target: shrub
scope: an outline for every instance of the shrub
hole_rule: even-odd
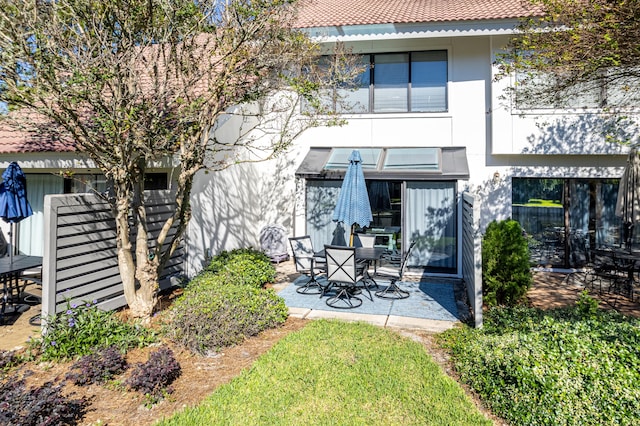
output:
[[[578,299],[576,303],[576,307],[579,313],[580,313],[585,317],[594,317],[598,311],[599,305],[598,300],[590,296],[587,290],[583,290],[580,294]]]
[[[524,425],[623,425],[640,424],[640,320],[626,317],[614,312],[596,310],[586,317],[579,306],[551,311],[546,311],[518,306],[493,308],[486,314],[483,329],[460,328],[448,331],[439,336],[452,353],[452,361],[462,381],[472,386],[490,410],[511,424]]]
[[[30,344],[41,348],[43,360],[61,360],[89,354],[98,349],[110,346],[114,346],[124,352],[127,348],[145,346],[157,340],[156,334],[139,324],[131,324],[118,319],[112,311],[104,311],[99,309],[93,304],[88,302],[77,305],[67,304],[67,309],[46,319],[47,328],[42,338],[33,340]]]
[[[84,356],[70,367],[71,371],[67,373],[66,378],[77,385],[85,385],[93,383],[103,383],[126,370],[128,366],[124,357],[120,351],[112,345],[95,353]]]
[[[241,342],[248,336],[253,336],[266,329],[276,327],[284,322],[288,314],[284,300],[276,295],[274,291],[241,285],[225,284],[224,277],[208,274],[198,277],[197,291],[191,287],[171,306],[169,313],[169,320],[163,329],[168,337],[195,352],[204,353]]]
[[[488,306],[503,305],[515,305],[523,299],[532,282],[532,274],[530,269],[528,245],[519,223],[513,220],[505,220],[498,222],[494,221],[490,223],[483,238],[482,246],[483,282],[483,293],[484,301]]]
[[[71,399],[71,395],[67,396],[63,395],[61,386],[48,382],[36,388],[27,389],[24,380],[15,376],[10,378],[4,383],[0,384],[0,424],[7,425],[33,426],[38,425],[75,425],[84,415],[89,404],[88,398]]]
[[[262,287],[266,284],[272,282],[275,278],[276,272],[267,255],[264,253],[251,248],[236,249],[229,252],[225,251],[214,257],[206,269],[206,271],[225,276],[234,283]]]
[[[149,359],[146,363],[141,363],[136,366],[131,375],[125,382],[127,386],[148,396],[153,403],[166,394],[172,393],[172,389],[168,386],[181,375],[181,369],[179,364],[175,358],[172,350],[167,347],[161,347],[150,354]]]

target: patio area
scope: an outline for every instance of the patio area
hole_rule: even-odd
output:
[[[463,291],[460,280],[437,278],[422,279],[418,277],[405,277],[404,281],[397,283],[402,288],[410,293],[407,299],[391,300],[379,298],[374,295],[375,291],[371,288],[373,301],[369,299],[367,291],[358,296],[363,300],[362,306],[351,309],[337,309],[326,305],[327,295],[321,298],[316,294],[300,294],[295,291],[308,279],[296,272],[293,261],[289,260],[276,265],[277,275],[274,289],[284,300],[289,309],[290,315],[306,319],[335,318],[350,321],[362,321],[385,327],[416,329],[438,332],[451,328],[462,321],[468,309],[463,300]],[[375,278],[381,289],[387,286],[389,281],[379,278]]]

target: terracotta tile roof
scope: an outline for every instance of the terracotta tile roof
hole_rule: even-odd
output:
[[[75,151],[73,144],[69,141],[53,136],[50,131],[46,131],[43,129],[51,130],[52,124],[47,122],[45,118],[32,113],[28,114],[21,114],[14,112],[0,120],[0,154],[47,152],[70,152]]]
[[[535,15],[535,8],[526,0],[304,0],[298,18],[298,28],[333,26],[364,25],[392,23],[418,23],[458,21],[490,20],[516,18]]]

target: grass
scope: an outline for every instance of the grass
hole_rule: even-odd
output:
[[[228,384],[221,387],[197,407],[187,409],[160,423],[164,425],[228,424],[269,425],[383,425],[391,424],[414,425],[473,425],[492,424],[476,408],[457,383],[445,375],[420,344],[388,330],[362,323],[345,323],[337,321],[318,320],[312,322],[303,329],[286,337],[241,375]]]

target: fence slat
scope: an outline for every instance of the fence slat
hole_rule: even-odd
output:
[[[103,309],[115,309],[126,305],[118,268],[115,223],[109,205],[95,194],[72,194],[70,195],[49,195],[45,197],[45,245],[43,263],[43,292],[42,313],[44,317],[65,309],[67,299],[79,301],[84,300],[98,300],[98,305]],[[173,195],[170,191],[150,191],[146,193],[148,221],[147,225],[150,232],[150,247],[155,247],[155,240],[165,221],[174,212]],[[184,271],[184,249],[182,244],[171,257],[161,275],[161,284],[162,288],[175,283]],[[172,237],[176,232],[174,227],[169,233]]]

